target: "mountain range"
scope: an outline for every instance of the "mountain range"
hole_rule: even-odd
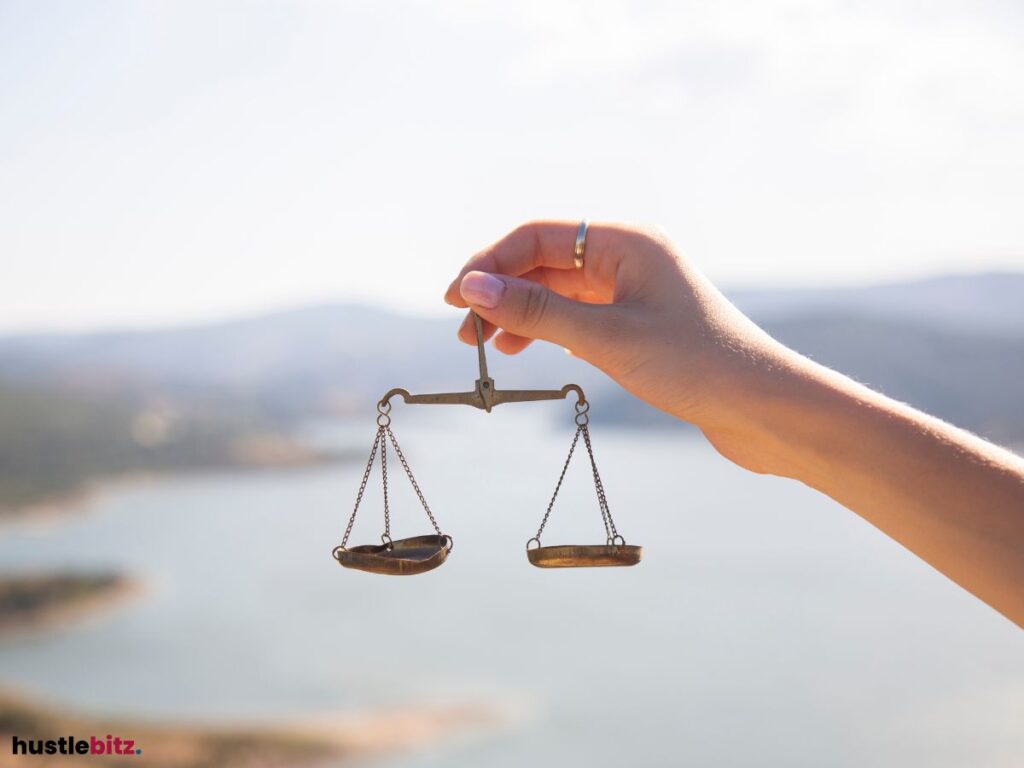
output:
[[[329,414],[371,411],[376,398],[395,385],[422,392],[471,389],[477,373],[475,351],[454,338],[460,315],[447,318],[408,316],[367,306],[340,303],[300,308],[224,322],[178,328],[74,334],[24,334],[0,338],[0,386],[41,388],[80,397],[161,397],[187,403],[192,398],[227,399],[282,424]],[[1024,272],[952,276],[858,288],[736,291],[729,294],[741,309],[784,343],[879,390],[998,441],[1024,443]],[[582,384],[595,404],[595,418],[640,425],[667,425],[671,420],[622,392],[598,372],[549,344],[536,344],[521,355],[510,358],[490,352],[491,374],[501,387],[556,387],[571,380]]]

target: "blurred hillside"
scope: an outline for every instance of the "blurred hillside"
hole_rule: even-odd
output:
[[[987,273],[989,274],[940,276],[918,281],[851,288],[733,291],[729,297],[745,312],[759,319],[827,313],[835,313],[906,322],[962,333],[980,332],[1019,337],[1024,331],[1024,273]]]
[[[1017,445],[1024,444],[1024,274],[1002,273],[967,276],[946,276],[916,282],[847,289],[734,293],[731,298],[764,328],[791,347],[874,388],[995,441]]]
[[[88,488],[95,479],[133,474],[227,468],[301,465],[332,458],[292,436],[292,428],[255,407],[224,396],[199,395],[193,392],[170,397],[164,392],[77,392],[70,381],[0,382],[0,515],[42,502],[59,502]]]
[[[0,506],[74,488],[86,479],[105,472],[289,462],[300,456],[286,447],[287,435],[306,420],[349,414],[370,414],[377,397],[395,385],[419,392],[470,389],[476,376],[475,353],[455,340],[456,313],[449,319],[410,317],[358,305],[339,304],[305,308],[209,325],[148,331],[27,335],[0,338]],[[856,289],[736,292],[732,298],[756,321],[788,345],[875,388],[1001,443],[1024,443],[1024,273],[951,277]],[[628,396],[594,370],[551,345],[537,344],[517,358],[491,354],[491,372],[500,387],[554,387],[573,380],[586,387],[598,421],[667,426],[676,422]]]

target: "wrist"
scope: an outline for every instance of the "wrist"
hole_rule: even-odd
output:
[[[698,425],[720,453],[741,466],[755,472],[804,479],[818,470],[822,464],[817,448],[827,440],[828,427],[822,421],[822,415],[833,410],[842,398],[842,382],[850,382],[839,374],[828,370],[771,338],[743,351],[726,376],[727,382],[715,388],[718,404],[711,419]]]

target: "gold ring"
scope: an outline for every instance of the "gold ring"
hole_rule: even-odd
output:
[[[585,246],[588,223],[585,219],[580,222],[576,237],[574,253],[574,265],[577,270],[582,270],[584,266],[584,260]]]

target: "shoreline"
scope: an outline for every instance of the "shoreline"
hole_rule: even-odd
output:
[[[222,457],[189,465],[163,465],[155,463],[147,467],[97,469],[80,478],[70,487],[59,489],[36,487],[20,493],[20,500],[0,502],[0,535],[5,527],[43,523],[59,523],[78,514],[97,499],[115,490],[178,478],[199,477],[211,474],[285,471],[313,467],[345,464],[358,460],[362,451],[340,450],[319,445],[298,435],[263,430],[247,432],[235,438]]]
[[[93,573],[42,571],[0,573],[0,643],[47,631],[60,631],[75,625],[104,619],[126,603],[142,598],[147,592],[146,585],[139,579],[115,573]]]
[[[45,529],[74,521],[89,513],[91,507],[111,494],[176,481],[237,474],[269,474],[290,472],[319,467],[326,467],[350,463],[350,457],[339,456],[314,459],[304,463],[273,465],[242,465],[161,471],[136,471],[119,474],[115,473],[95,477],[75,490],[57,493],[23,505],[0,505],[0,535],[10,529]]]
[[[479,702],[435,704],[362,712],[331,712],[303,717],[286,717],[277,722],[260,719],[239,722],[193,723],[169,720],[162,722],[72,711],[69,707],[32,697],[21,691],[0,688],[0,739],[53,739],[69,735],[79,738],[109,734],[132,739],[147,757],[147,764],[161,768],[204,768],[211,765],[228,768],[258,765],[279,765],[291,768],[312,768],[328,764],[341,765],[354,761],[426,749],[464,737],[509,726],[523,719],[511,707]],[[45,768],[63,765],[64,756],[33,756],[36,764]],[[85,758],[92,765],[117,765],[123,756],[109,755]]]

